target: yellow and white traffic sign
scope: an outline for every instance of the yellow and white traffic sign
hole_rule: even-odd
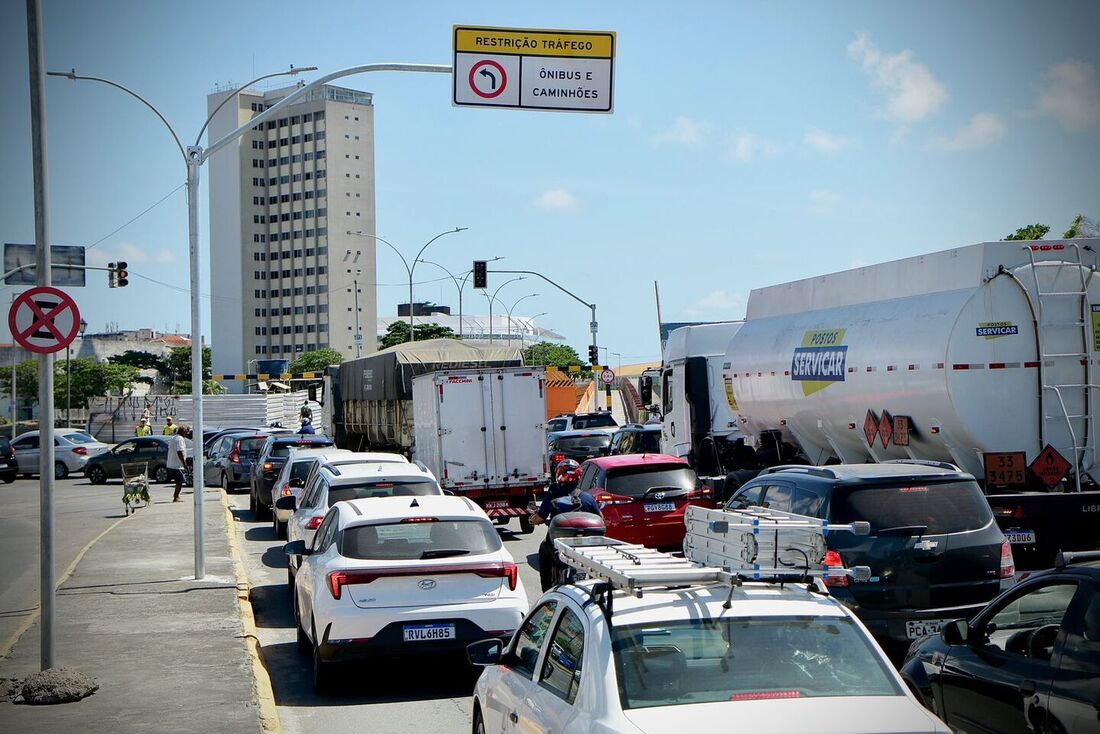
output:
[[[454,49],[452,102],[456,106],[495,107],[523,109],[610,113],[613,106],[613,67],[616,37],[615,32],[540,30],[457,26],[453,27]]]

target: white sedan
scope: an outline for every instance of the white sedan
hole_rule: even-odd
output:
[[[861,623],[826,592],[808,590],[804,584],[746,583],[730,591],[729,586],[647,589],[641,599],[619,591],[601,594],[596,581],[584,581],[549,590],[536,604],[510,643],[488,640],[469,647],[470,662],[487,666],[474,689],[473,729],[476,734],[522,732],[632,733],[726,731],[731,728],[756,734],[947,733],[948,729],[916,701]]]
[[[285,546],[287,554],[301,559],[293,584],[292,595],[300,650],[312,650],[315,689],[321,693],[332,683],[334,664],[383,656],[423,656],[431,665],[442,653],[461,654],[470,643],[487,638],[509,640],[530,607],[513,558],[503,546],[491,520],[480,507],[462,497],[438,496],[405,496],[342,501],[332,505],[308,549],[301,539]]]

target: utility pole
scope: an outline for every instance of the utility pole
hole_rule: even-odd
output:
[[[43,671],[54,667],[55,607],[54,528],[54,420],[53,379],[54,358],[52,354],[41,354],[39,358],[39,405],[40,539],[40,666]],[[44,45],[41,0],[27,0],[28,41],[35,231],[37,286],[48,286],[52,284],[49,225]]]
[[[356,345],[356,354],[357,358],[362,356],[362,341],[363,339],[360,327],[360,322],[358,298],[358,293],[357,278],[353,278],[354,297],[355,317],[356,337],[355,341]]]

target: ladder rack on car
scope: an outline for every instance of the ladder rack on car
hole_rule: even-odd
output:
[[[719,584],[735,587],[745,580],[785,582],[848,576],[859,582],[870,578],[870,570],[863,566],[848,569],[824,566],[825,533],[841,530],[862,534],[869,531],[867,523],[833,524],[809,517],[760,509],[738,510],[712,510],[693,506],[688,508],[686,519],[685,558],[605,537],[566,538],[555,540],[554,544],[563,563],[593,579],[600,580],[614,589],[641,596],[644,589]]]

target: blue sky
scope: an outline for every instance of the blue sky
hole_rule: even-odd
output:
[[[450,64],[452,24],[617,31],[615,109],[612,116],[452,108],[447,76],[381,74],[345,80],[344,84],[375,93],[378,234],[409,252],[440,231],[460,225],[470,229],[432,245],[431,257],[458,271],[473,259],[504,256],[503,267],[540,270],[599,306],[601,341],[628,363],[659,357],[652,281],[659,280],[665,321],[740,318],[750,288],[1004,236],[1025,223],[1046,222],[1059,233],[1078,212],[1100,217],[1100,4],[1088,2],[691,2],[421,3],[339,2],[45,2],[47,66],[113,78],[146,94],[186,138],[195,136],[205,116],[205,98],[214,85],[293,65],[317,65],[322,72],[383,60]],[[55,243],[96,245],[88,258],[129,260],[131,271],[174,287],[133,278],[127,290],[108,290],[100,272],[75,296],[92,329],[151,327],[188,330],[186,216],[183,189],[114,235],[108,235],[184,182],[184,168],[167,134],[152,114],[105,86],[52,79],[47,87],[52,230]],[[24,7],[15,0],[3,4],[0,43],[4,105],[0,106],[0,234],[6,242],[34,241]],[[505,287],[503,301],[538,292],[519,309],[564,334],[583,354],[589,318],[586,308],[530,280]],[[403,295],[401,262],[382,247],[377,276],[380,312],[391,315]],[[418,286],[417,298],[454,305],[454,285],[439,281]],[[208,210],[204,188],[200,218],[204,248]],[[438,277],[426,267],[417,280]]]

